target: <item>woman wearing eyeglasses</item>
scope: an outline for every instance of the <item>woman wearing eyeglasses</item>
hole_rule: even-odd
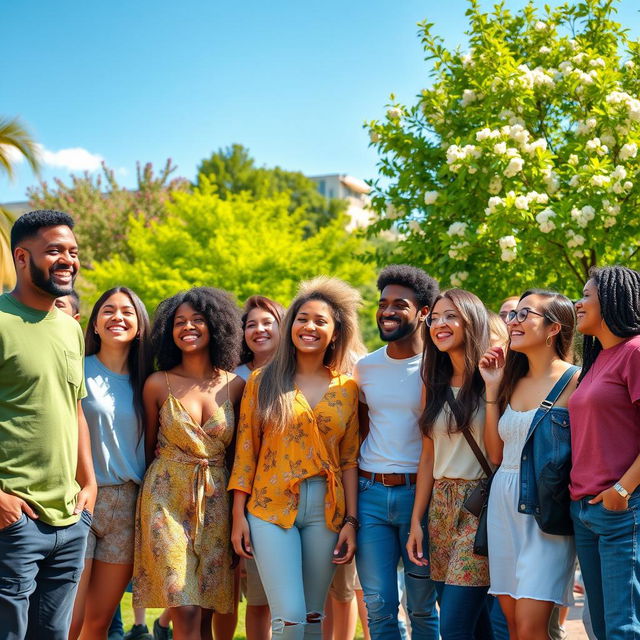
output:
[[[489,323],[487,309],[477,296],[464,290],[452,289],[438,296],[427,319],[428,330],[425,341],[422,375],[425,392],[425,406],[420,422],[423,437],[409,539],[406,545],[410,561],[418,565],[431,565],[431,578],[436,586],[440,611],[440,633],[443,640],[473,640],[478,622],[483,616],[483,629],[489,626],[486,598],[489,583],[488,558],[473,554],[473,548],[479,519],[464,509],[463,504],[486,473],[465,434],[469,434],[481,455],[486,459],[483,440],[485,414],[483,381],[478,370],[478,363],[489,345]],[[429,550],[424,549],[422,522],[428,506]]]
[[[490,592],[498,597],[506,618],[511,638],[547,640],[549,620],[554,606],[570,604],[575,558],[575,549],[568,509],[554,530],[567,530],[567,535],[545,533],[540,527],[550,528],[544,518],[557,515],[554,502],[544,491],[553,484],[545,474],[550,470],[557,472],[561,485],[566,471],[565,486],[558,491],[567,494],[568,473],[560,464],[569,460],[570,440],[567,402],[576,385],[577,369],[571,366],[575,315],[572,302],[561,294],[540,290],[528,290],[523,293],[515,310],[510,311],[507,320],[510,342],[506,360],[500,348],[490,348],[480,362],[480,371],[486,386],[486,404],[485,445],[492,463],[500,466],[493,479],[488,506],[489,565],[491,580]]]
[[[577,549],[589,603],[592,624],[596,637],[610,640],[637,638],[640,625],[640,413],[640,272],[623,267],[593,269],[576,306],[578,329],[584,336],[584,364],[578,388],[569,403],[572,435],[571,512],[574,520]]]

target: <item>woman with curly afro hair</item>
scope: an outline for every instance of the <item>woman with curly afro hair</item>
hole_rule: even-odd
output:
[[[148,467],[138,502],[134,570],[134,607],[169,607],[176,640],[211,639],[212,611],[230,615],[234,609],[234,573],[232,567],[229,522],[229,500],[226,488],[228,477],[225,461],[234,436],[234,409],[238,406],[244,386],[242,379],[229,372],[237,362],[241,337],[239,312],[234,301],[225,291],[200,286],[162,301],[157,310],[152,335],[152,342],[159,371],[148,377],[143,393],[146,427],[145,442]]]
[[[302,284],[282,323],[280,342],[272,361],[250,375],[242,402],[235,461],[229,488],[234,490],[234,505],[232,542],[237,553],[246,558],[255,557],[271,611],[273,635],[284,640],[321,637],[321,621],[326,597],[336,565],[350,563],[355,550],[357,517],[358,389],[350,375],[355,358],[364,351],[358,330],[357,309],[361,301],[359,292],[336,278],[320,277]]]

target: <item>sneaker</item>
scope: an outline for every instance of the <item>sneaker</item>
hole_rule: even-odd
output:
[[[149,633],[148,628],[146,624],[142,624],[138,625],[134,624],[128,632],[124,635],[124,640],[153,640],[153,635]]]
[[[153,624],[153,636],[154,640],[169,640],[173,638],[173,634],[171,628],[162,626],[159,621],[159,619],[156,619]]]

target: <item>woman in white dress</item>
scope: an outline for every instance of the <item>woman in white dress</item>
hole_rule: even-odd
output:
[[[489,499],[488,516],[490,592],[498,597],[506,618],[511,640],[548,640],[548,624],[554,605],[566,605],[570,603],[576,547],[572,536],[546,534],[541,530],[532,514],[523,512],[525,505],[520,504],[521,482],[520,466],[526,459],[523,449],[532,420],[540,404],[571,365],[575,315],[571,301],[558,293],[530,289],[522,295],[516,309],[508,314],[508,327],[510,342],[506,363],[502,348],[491,347],[480,362],[480,370],[486,386],[486,409],[485,444],[491,462],[500,466],[494,478]],[[576,385],[575,374],[556,402],[554,410],[567,417],[567,402]]]

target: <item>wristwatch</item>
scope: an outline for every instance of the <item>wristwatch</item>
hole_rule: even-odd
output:
[[[622,497],[626,499],[628,499],[630,494],[629,493],[618,481],[613,487],[618,494]]]

